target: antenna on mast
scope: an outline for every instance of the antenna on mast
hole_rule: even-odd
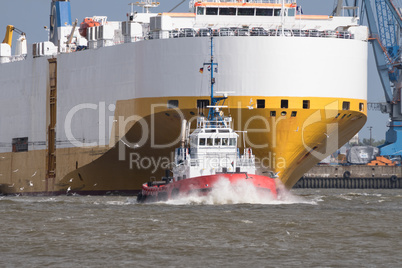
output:
[[[155,8],[159,6],[161,4],[158,2],[153,2],[150,0],[143,0],[145,1],[137,2],[133,2],[128,5],[131,5],[131,12],[133,12],[133,6],[135,5],[143,8],[143,13],[149,13],[149,9],[151,8]]]
[[[228,98],[226,93],[223,97],[214,97],[214,85],[216,81],[214,76],[214,72],[218,72],[218,63],[214,62],[213,48],[214,46],[213,41],[214,39],[212,29],[208,29],[210,30],[210,62],[204,63],[203,66],[207,65],[210,72],[210,93],[211,105],[206,107],[208,107],[209,108],[208,119],[214,122],[215,118],[221,118],[220,112],[219,108],[223,108],[226,107],[222,105],[218,105],[221,100],[223,100],[224,105],[224,101]]]

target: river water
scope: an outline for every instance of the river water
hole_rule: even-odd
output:
[[[137,204],[135,197],[105,196],[0,197],[1,225],[0,262],[1,267],[70,267],[74,266],[97,267],[252,267],[400,267],[402,262],[401,244],[402,238],[402,190],[377,190],[297,189],[281,196],[281,200],[250,200],[239,198],[183,198],[165,203],[147,204]]]

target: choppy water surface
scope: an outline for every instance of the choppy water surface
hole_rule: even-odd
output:
[[[188,198],[166,203],[148,204],[136,204],[135,197],[105,196],[101,197],[79,196],[35,197],[0,197],[1,223],[0,267],[40,267],[44,266],[61,267],[81,266],[110,267],[135,267],[164,266],[171,267],[370,267],[398,267],[402,264],[401,244],[402,190],[323,190],[297,189],[280,201],[254,200],[245,203],[235,200]]]

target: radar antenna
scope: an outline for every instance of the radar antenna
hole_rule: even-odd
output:
[[[155,8],[159,6],[161,4],[158,2],[153,2],[150,0],[144,0],[140,2],[135,2],[130,3],[132,10],[134,5],[144,8],[143,9],[143,13],[149,13],[149,9],[151,8]]]

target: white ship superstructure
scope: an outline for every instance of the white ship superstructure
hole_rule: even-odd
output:
[[[188,138],[190,146],[177,148],[175,154],[175,165],[173,169],[173,174],[181,179],[218,174],[219,173],[244,173],[255,174],[255,157],[252,152],[252,148],[245,148],[242,155],[237,147],[237,141],[239,136],[232,128],[232,118],[226,116],[220,120],[209,120],[205,117],[199,117],[197,120],[197,128]]]
[[[51,10],[50,41],[35,44],[27,50],[27,55],[11,56],[6,44],[2,44],[0,51],[1,116],[0,125],[0,183],[4,193],[64,192],[68,189],[84,193],[116,191],[136,192],[153,173],[157,178],[163,171],[173,148],[177,147],[181,119],[191,120],[205,111],[208,104],[210,71],[218,78],[216,88],[234,92],[224,113],[231,114],[236,129],[248,131],[244,143],[248,147],[252,147],[257,158],[261,160],[259,172],[279,172],[279,177],[287,187],[291,187],[306,170],[342,145],[362,127],[366,120],[367,64],[367,27],[359,25],[359,17],[341,17],[302,15],[297,12],[297,4],[291,1],[192,1],[190,13],[172,13],[130,12],[124,21],[111,22],[104,16],[86,18],[94,24],[87,24],[86,37],[80,34],[81,25],[71,21],[69,1],[53,1]],[[215,37],[214,53],[220,66],[200,66],[200,62],[205,62],[209,53],[208,37],[211,33]]]

